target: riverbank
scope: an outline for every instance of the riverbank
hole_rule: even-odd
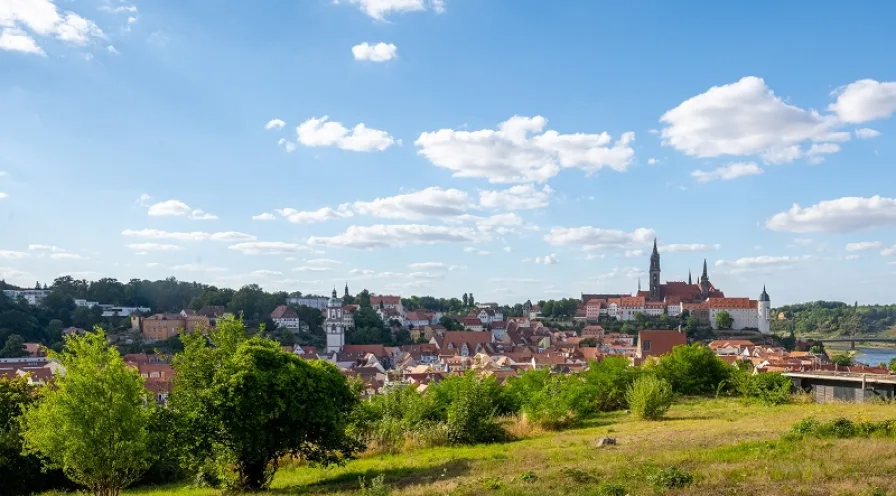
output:
[[[896,419],[891,405],[795,404],[771,407],[730,399],[714,400],[696,399],[676,403],[662,422],[639,421],[623,413],[607,414],[579,428],[557,433],[543,433],[512,443],[451,448],[422,449],[396,455],[367,456],[338,468],[283,467],[275,476],[273,494],[351,495],[390,494],[394,496],[456,495],[581,495],[664,494],[687,495],[726,494],[888,494],[896,489],[896,479],[890,476],[896,469],[896,444],[890,439],[823,439],[786,440],[781,437],[795,423],[809,416],[822,420],[840,417],[873,420]],[[219,491],[172,486],[166,488],[129,490],[125,494],[147,496],[215,496]],[[380,475],[392,490],[359,492],[359,477],[369,481]],[[615,437],[617,445],[597,448],[596,441],[603,437]]]

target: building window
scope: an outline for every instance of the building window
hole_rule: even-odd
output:
[[[651,341],[649,340],[644,340],[642,344],[642,350],[645,351],[650,351],[651,343]]]

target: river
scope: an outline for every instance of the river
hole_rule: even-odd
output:
[[[863,363],[869,365],[877,365],[881,363],[888,364],[892,358],[896,358],[896,347],[867,348],[863,347],[857,347],[855,351],[857,353],[855,358],[858,363]],[[843,351],[849,351],[848,347],[844,349],[828,347],[829,354]]]

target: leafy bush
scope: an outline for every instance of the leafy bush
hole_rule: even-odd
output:
[[[641,374],[640,368],[630,366],[627,358],[611,356],[599,361],[590,361],[588,370],[581,374],[586,383],[594,387],[595,400],[594,400],[597,411],[605,412],[621,410],[628,407],[626,395],[629,388]]]
[[[677,346],[668,354],[663,356],[652,369],[656,376],[667,381],[675,393],[689,395],[711,394],[715,392],[719,384],[728,380],[734,368],[718,358],[712,350],[699,344],[684,346]]]
[[[896,436],[896,420],[872,421],[862,421],[856,422],[842,417],[825,422],[820,422],[810,417],[802,420],[793,425],[788,436],[792,439],[798,439],[810,436],[825,438],[835,438],[844,439],[849,438],[878,436],[891,437]]]
[[[658,489],[674,489],[686,487],[693,482],[693,476],[687,472],[674,466],[670,466],[659,471],[649,476],[649,480],[652,485]]]
[[[544,429],[555,430],[573,425],[589,415],[595,412],[593,400],[593,387],[588,385],[579,376],[563,374],[554,374],[547,376],[541,389],[531,393],[522,406],[522,411],[528,419]]]
[[[746,398],[754,398],[767,405],[779,405],[788,403],[791,398],[792,381],[788,378],[778,373],[764,373],[753,375],[739,369],[735,369],[731,376],[730,381],[734,391]]]
[[[360,487],[358,493],[363,496],[386,496],[390,493],[391,489],[384,481],[384,474],[380,474],[374,478],[368,483],[365,477],[359,477],[359,485]]]
[[[673,397],[672,389],[669,383],[652,375],[646,375],[639,378],[629,389],[627,393],[627,400],[633,414],[640,418],[648,420],[657,420],[663,417],[670,407],[672,403]]]
[[[596,492],[596,496],[625,496],[627,493],[624,486],[614,483],[605,482],[600,484],[597,488]]]

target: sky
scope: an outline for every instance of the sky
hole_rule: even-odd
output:
[[[77,278],[160,279],[168,276],[234,288],[254,282],[269,290],[328,293],[334,286],[390,294],[456,297],[471,291],[479,301],[518,302],[601,292],[629,293],[646,284],[650,250],[656,238],[662,254],[662,281],[697,277],[706,258],[710,280],[728,296],[757,297],[765,284],[774,306],[820,299],[892,304],[896,259],[896,68],[895,3],[877,2],[846,6],[840,2],[688,2],[688,9],[664,1],[596,2],[585,0],[269,0],[261,2],[74,0],[0,0],[0,279],[29,287],[68,273]]]

